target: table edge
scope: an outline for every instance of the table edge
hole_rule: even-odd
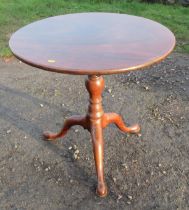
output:
[[[47,71],[58,73],[68,74],[75,75],[109,75],[114,74],[125,73],[142,69],[149,67],[155,64],[159,63],[163,60],[169,55],[171,54],[171,53],[174,49],[176,45],[176,40],[174,35],[173,33],[174,39],[174,43],[172,47],[168,52],[163,55],[158,57],[158,58],[153,59],[150,61],[146,63],[139,65],[126,68],[116,69],[104,69],[100,70],[90,69],[82,70],[84,69],[78,69],[60,68],[52,68],[48,66],[37,64],[30,61],[28,61],[21,57],[17,55],[12,51],[13,54],[16,58],[24,63],[37,68]]]

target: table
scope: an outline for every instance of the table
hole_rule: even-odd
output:
[[[81,116],[73,116],[67,119],[59,133],[44,132],[44,136],[46,140],[53,140],[60,137],[63,137],[72,126],[79,125],[86,129],[91,133],[94,157],[98,182],[96,191],[99,196],[104,197],[107,195],[107,188],[104,177],[104,168],[103,164],[104,152],[103,129],[107,127],[110,123],[114,123],[121,131],[129,133],[139,133],[140,129],[139,125],[126,126],[120,115],[113,113],[104,113],[102,105],[102,92],[104,88],[104,81],[102,75],[122,73],[127,73],[134,70],[141,69],[155,63],[159,62],[167,57],[175,47],[175,38],[173,34],[170,30],[158,23],[151,20],[140,17],[122,14],[106,13],[79,13],[77,14],[71,14],[52,17],[32,23],[22,28],[12,35],[9,45],[14,55],[22,61],[32,66],[49,71],[68,74],[81,75],[88,75],[85,84],[89,94],[89,103],[87,115]]]

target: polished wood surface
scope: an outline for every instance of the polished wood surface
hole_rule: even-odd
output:
[[[44,132],[44,136],[46,140],[55,140],[56,138],[63,137],[71,127],[75,125],[79,125],[88,130],[91,134],[93,146],[93,150],[96,169],[98,185],[96,190],[97,194],[101,197],[105,197],[107,194],[107,187],[105,183],[104,176],[104,165],[103,167],[104,151],[103,129],[107,127],[109,123],[114,123],[121,131],[129,133],[140,133],[140,128],[138,124],[128,127],[125,125],[122,119],[118,114],[114,113],[104,113],[102,105],[102,94],[104,87],[104,81],[102,76],[90,76],[86,81],[86,87],[89,93],[90,98],[89,99],[89,103],[88,112],[86,116],[72,116],[66,120],[62,129],[59,133]]]
[[[173,49],[175,45],[175,38],[171,31],[162,25],[151,20],[140,17],[122,14],[106,13],[78,13],[47,18],[30,24],[22,28],[12,35],[9,44],[14,55],[24,62],[36,67],[47,70],[61,73],[76,74],[98,75],[119,73],[139,69],[160,61],[166,57]]]
[[[97,194],[102,197],[106,196],[108,192],[104,177],[104,168],[103,164],[104,154],[104,150],[103,129],[107,127],[110,123],[114,123],[121,131],[129,133],[140,133],[140,128],[138,124],[131,126],[126,126],[121,116],[115,113],[104,113],[102,105],[102,94],[104,87],[104,81],[102,75],[126,72],[142,68],[158,62],[164,59],[173,49],[175,45],[175,38],[170,30],[158,23],[144,18],[122,14],[102,13],[80,13],[53,17],[32,23],[18,30],[11,38],[9,44],[12,51],[16,57],[28,64],[42,69],[60,73],[75,74],[85,74],[89,75],[86,81],[86,87],[89,93],[89,105],[87,114],[83,116],[72,116],[66,120],[60,132],[56,133],[44,132],[44,136],[46,140],[52,140],[64,136],[72,126],[79,125],[88,130],[91,134],[98,183],[96,190]]]

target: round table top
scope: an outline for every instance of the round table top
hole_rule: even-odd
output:
[[[9,42],[9,45],[14,55],[19,59],[28,64],[42,69],[61,73],[74,74],[98,75],[120,73],[140,69],[163,60],[173,49],[175,45],[175,38],[172,32],[162,25],[154,21],[140,17],[122,14],[108,13],[77,13],[52,17],[37,21],[22,28],[13,34]]]

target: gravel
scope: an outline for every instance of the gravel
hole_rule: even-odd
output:
[[[163,62],[148,69],[127,74],[104,76],[106,85],[103,95],[103,103],[105,112],[116,112],[122,115],[127,125],[137,122],[141,125],[142,131],[140,136],[124,134],[113,125],[104,130],[105,148],[105,176],[109,191],[108,197],[102,199],[95,195],[96,176],[90,134],[79,126],[72,128],[64,138],[53,142],[43,141],[42,134],[44,130],[58,131],[62,126],[64,119],[72,115],[85,113],[88,105],[88,95],[84,83],[85,76],[74,76],[48,72],[36,69],[19,62],[15,59],[7,63],[0,61],[0,164],[0,210],[30,210],[37,209],[41,210],[96,209],[102,210],[107,209],[149,210],[153,209],[166,210],[178,209],[182,210],[189,209],[189,85],[189,56],[175,53]]]

